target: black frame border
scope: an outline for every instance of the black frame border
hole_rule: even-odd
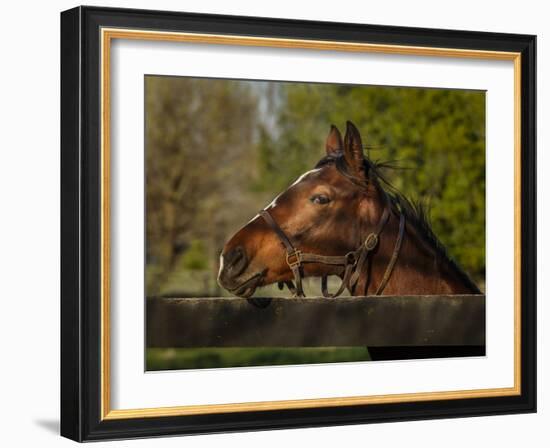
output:
[[[79,441],[306,427],[536,412],[536,100],[536,36],[526,35],[293,20],[95,7],[78,7],[61,13],[61,435]],[[101,247],[100,120],[101,86],[100,31],[102,27],[282,38],[322,40],[513,52],[521,54],[521,395],[497,397],[331,407],[112,420],[101,420],[101,348],[100,344],[101,324]]]

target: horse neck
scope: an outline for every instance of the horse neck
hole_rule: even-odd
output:
[[[382,294],[387,295],[421,295],[444,294],[474,294],[479,292],[476,286],[452,263],[436,248],[434,243],[423,237],[422,232],[409,220],[406,225],[401,248],[389,280]],[[399,231],[399,215],[392,211],[390,218],[380,236],[378,248],[372,255],[367,269],[363,270],[354,294],[357,295],[374,294],[386,271],[394,250]]]

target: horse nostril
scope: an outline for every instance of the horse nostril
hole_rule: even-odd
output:
[[[240,246],[232,249],[226,253],[223,257],[224,266],[223,270],[225,275],[228,277],[235,277],[241,274],[245,269],[247,265],[247,258],[244,249]]]
[[[229,251],[224,255],[224,260],[228,267],[229,266],[238,261],[244,254],[244,252],[240,246],[237,246],[239,247],[234,248]]]

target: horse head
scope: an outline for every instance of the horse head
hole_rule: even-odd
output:
[[[364,156],[360,133],[354,125],[348,120],[344,139],[339,131],[333,124],[326,140],[326,154],[312,170],[303,174],[264,209],[282,232],[301,252],[330,257],[342,256],[356,250],[366,230],[380,222],[385,206],[383,193],[375,178],[369,179],[370,162]],[[250,297],[258,287],[276,283],[284,283],[293,280],[293,272],[287,260],[288,249],[275,230],[259,213],[227,241],[220,256],[219,283],[230,292],[241,297]],[[302,277],[320,277],[330,275],[343,276],[343,266],[336,264],[311,262],[300,266]]]

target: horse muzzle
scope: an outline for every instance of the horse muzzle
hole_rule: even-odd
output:
[[[220,268],[218,276],[218,283],[224,288],[235,295],[246,298],[250,297],[261,283],[266,271],[247,274],[247,270],[249,263],[246,253],[241,246],[238,246],[220,255]]]

